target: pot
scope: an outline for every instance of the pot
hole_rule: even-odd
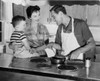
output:
[[[66,59],[64,56],[54,56],[56,57],[51,57],[50,59],[52,64],[64,64]]]

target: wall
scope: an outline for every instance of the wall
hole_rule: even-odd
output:
[[[100,6],[98,5],[91,5],[93,6],[89,5],[80,6],[82,5],[76,5],[70,6],[64,5],[66,8],[68,15],[73,16],[71,17],[82,19],[87,20],[87,23],[90,25],[100,25],[99,21],[100,23]]]
[[[94,38],[96,42],[96,43],[100,45],[100,27],[91,26],[93,27],[90,26],[89,28],[91,31]]]
[[[11,24],[12,16],[13,18],[12,8],[12,4],[10,3],[4,3],[4,11],[3,9],[4,15],[3,19],[4,27],[4,39],[5,43],[7,41],[9,41],[10,36],[13,30],[13,28]]]
[[[4,42],[3,40],[4,46],[5,44],[8,48],[8,43],[6,42],[10,40],[10,37],[14,29],[13,28],[11,24],[11,22],[13,15],[12,8],[13,10],[12,5],[11,3],[4,3],[3,7],[4,7],[3,11],[1,12],[3,13],[2,18],[3,26],[4,32],[3,30],[4,34],[4,37],[3,35]],[[13,51],[7,48],[7,51],[10,53]],[[0,45],[0,48],[3,48],[2,47],[2,45]],[[0,49],[0,53],[2,50]]]

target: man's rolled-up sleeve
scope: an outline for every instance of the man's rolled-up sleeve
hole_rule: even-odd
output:
[[[87,24],[84,20],[82,23],[82,27],[81,25],[82,29],[82,32],[84,40],[87,41],[89,40],[89,38],[93,37],[88,25]]]

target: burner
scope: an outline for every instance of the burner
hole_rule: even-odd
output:
[[[65,65],[62,65],[58,66],[58,69],[63,70],[76,70],[78,69],[74,66]]]

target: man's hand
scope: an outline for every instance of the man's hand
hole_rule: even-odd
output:
[[[57,49],[58,50],[62,50],[61,46],[60,45],[55,43],[53,46],[53,48]]]
[[[46,46],[49,48],[53,48],[54,43],[52,43],[54,42],[50,43]]]
[[[78,57],[81,53],[81,51],[80,50],[76,50],[72,52],[70,58],[71,59],[77,59]]]

